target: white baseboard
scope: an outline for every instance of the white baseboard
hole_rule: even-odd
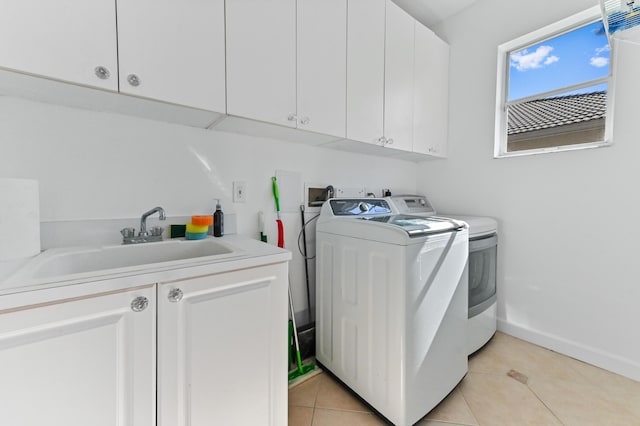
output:
[[[583,344],[519,325],[511,323],[502,319],[498,318],[497,330],[502,332],[579,360],[635,380],[640,382],[640,363]]]

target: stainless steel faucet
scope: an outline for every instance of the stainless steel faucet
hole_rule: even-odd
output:
[[[135,229],[131,227],[124,228],[120,231],[123,238],[123,244],[135,244],[140,243],[162,241],[162,234],[164,230],[161,226],[153,226],[148,233],[145,221],[149,216],[157,212],[160,220],[166,220],[165,210],[161,207],[156,207],[142,214],[140,221],[140,230],[137,237],[135,234]]]
[[[140,222],[140,230],[138,236],[142,237],[146,237],[149,235],[146,229],[146,218],[155,213],[159,213],[159,220],[166,220],[165,210],[161,207],[156,207],[142,214]]]

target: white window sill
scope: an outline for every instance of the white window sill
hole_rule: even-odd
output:
[[[601,141],[599,142],[595,142],[580,144],[569,145],[545,148],[499,153],[494,154],[494,158],[496,159],[525,156],[543,154],[590,149],[597,148],[603,148],[612,146],[612,141]]]

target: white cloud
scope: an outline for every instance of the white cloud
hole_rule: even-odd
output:
[[[590,65],[594,66],[599,68],[607,66],[609,63],[609,57],[599,56],[603,54],[607,54],[610,50],[609,44],[597,49],[596,47],[594,56],[590,58]]]
[[[545,61],[544,60],[544,65],[549,65],[555,62],[559,61],[559,57],[553,55],[548,57],[547,57]]]
[[[526,49],[511,55],[511,66],[516,68],[519,71],[525,71],[531,69],[536,69],[553,63],[559,61],[560,58],[554,55],[550,56],[550,53],[555,49],[551,46],[543,45],[537,48],[534,52],[530,52]]]
[[[592,57],[590,60],[590,65],[597,67],[603,67],[607,66],[609,62],[609,58],[601,57]]]

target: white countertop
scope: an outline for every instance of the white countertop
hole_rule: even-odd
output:
[[[232,249],[231,253],[134,266],[34,279],[24,272],[28,270],[30,262],[36,262],[40,256],[50,256],[74,249],[72,248],[47,250],[30,260],[18,270],[0,282],[0,311],[19,308],[23,306],[48,303],[110,292],[125,290],[131,288],[175,281],[193,277],[220,273],[289,261],[292,257],[290,252],[272,245],[238,235],[228,235],[215,240]]]

